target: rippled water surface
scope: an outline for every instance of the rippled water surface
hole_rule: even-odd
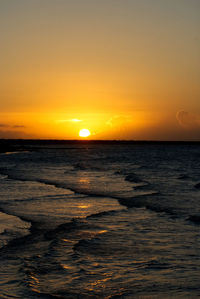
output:
[[[35,142],[24,151],[0,155],[0,298],[150,298],[196,298],[200,296],[200,225],[200,145],[189,143],[145,143],[123,142],[93,142],[47,143]]]

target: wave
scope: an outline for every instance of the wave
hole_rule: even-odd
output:
[[[146,185],[141,185],[134,187],[135,191],[129,193],[125,192],[118,193],[106,191],[98,190],[91,190],[85,189],[80,186],[73,184],[61,182],[56,182],[55,180],[43,179],[34,179],[34,181],[59,188],[70,190],[76,193],[76,194],[80,194],[91,197],[91,196],[98,197],[106,197],[116,199],[122,205],[128,207],[126,208],[131,208],[135,207],[137,208],[144,207],[155,212],[159,213],[163,212],[170,215],[174,215],[176,214],[173,208],[163,204],[159,202],[158,197],[160,193],[156,191],[142,191],[136,192],[136,189],[140,189]],[[32,181],[32,178],[24,178],[10,175],[7,177],[14,179],[25,181]],[[108,212],[107,211],[103,212],[99,212],[99,216]],[[158,200],[154,200],[155,196]],[[34,197],[32,200],[36,200]],[[86,216],[89,217],[91,216]]]
[[[198,183],[193,186],[197,189],[200,189],[200,183]]]
[[[38,296],[34,298],[49,299],[101,299],[103,298],[102,295],[93,294],[89,294],[89,292],[84,292],[80,290],[74,290],[66,291],[68,290],[62,291],[58,291],[57,294],[51,294],[48,292],[41,292],[34,289],[32,294]],[[110,297],[110,296],[106,298],[118,298],[116,297]]]
[[[143,207],[154,212],[159,213],[163,213],[167,214],[171,216],[178,216],[177,212],[178,211],[173,208],[175,207],[169,206],[168,202],[167,204],[166,204],[159,200],[159,196],[161,196],[162,195],[158,192],[153,192],[151,193],[145,194],[131,198],[132,199],[119,199],[120,204],[124,205],[129,208],[141,208]]]
[[[46,239],[47,240],[51,240],[55,239],[55,237],[64,233],[69,233],[73,231],[82,229],[83,227],[87,226],[87,223],[78,218],[79,219],[72,218],[71,221],[64,223],[63,223],[59,225],[54,229],[48,230],[45,231],[44,235]]]
[[[8,155],[19,154],[27,153],[31,152],[26,150],[26,151],[21,150],[19,151],[13,151],[9,152],[9,151],[2,154],[0,155]]]
[[[81,194],[90,197],[101,197],[112,198],[118,200],[119,204],[128,208],[137,208],[144,207],[149,210],[153,211],[157,213],[165,213],[171,216],[175,217],[179,215],[178,209],[173,207],[173,205],[170,206],[168,202],[164,200],[160,200],[161,193],[157,191],[148,189],[152,186],[146,182],[142,181],[139,176],[132,172],[125,171],[127,175],[126,174],[125,180],[132,182],[136,184],[132,186],[133,190],[126,190],[117,191],[112,186],[113,190],[109,189],[109,183],[104,190],[99,184],[98,181],[88,186],[82,185],[74,180],[78,178],[72,178],[71,181],[64,181],[65,178],[59,179],[58,180],[54,179],[39,178],[24,176],[21,174],[8,174],[8,178],[17,180],[28,181],[32,181],[52,186],[59,188],[70,190],[76,194]],[[103,215],[104,211],[101,211],[99,215]],[[35,198],[32,199],[35,200]],[[107,211],[104,212],[107,213]]]
[[[56,201],[62,199],[66,199],[66,195],[67,195],[67,199],[75,198],[75,197],[74,193],[70,194],[66,193],[68,194],[51,195],[49,195],[34,197],[30,197],[23,199],[14,199],[14,203],[30,203],[32,201],[36,201],[40,202],[43,201],[47,201],[51,200],[52,201]],[[3,202],[2,199],[0,204],[4,206],[4,207],[8,205],[9,206],[10,204],[11,203],[5,200]],[[88,197],[87,195],[83,194],[79,194],[79,196],[78,197],[83,199]],[[52,186],[51,184],[50,186]]]
[[[185,180],[190,179],[190,176],[185,174],[181,175],[176,179],[182,180]]]
[[[33,297],[34,296],[35,298],[42,299],[64,299],[68,297],[58,296],[60,295],[54,295],[47,292],[40,292],[39,290],[37,291],[36,289],[32,289],[31,292]],[[73,296],[73,293],[69,293],[70,296]],[[73,298],[77,298],[75,297],[70,297]],[[69,296],[68,298],[70,298]]]
[[[196,215],[198,214],[194,215],[191,215],[186,219],[196,224],[200,224],[200,215]]]
[[[9,179],[14,180],[28,182],[35,182],[53,186],[57,188],[67,189],[70,190],[70,188],[66,188],[68,187],[63,183],[61,183],[54,181],[46,179],[39,179],[32,177],[26,177],[22,175],[15,175],[8,173],[10,174],[5,173],[7,172],[5,169],[1,168],[1,176],[5,176]]]
[[[106,170],[106,167],[103,165],[95,165],[95,167],[93,163],[86,162],[88,163],[84,162],[80,162],[73,165],[75,171],[79,170],[83,170],[98,171],[102,171]]]
[[[5,211],[4,209],[0,208],[0,216],[1,220],[0,225],[0,248],[6,246],[11,242],[17,239],[22,238],[30,234],[30,229],[31,225],[30,222],[15,215],[13,215]]]
[[[4,180],[4,179],[8,178],[8,175],[0,174],[0,180]]]
[[[143,182],[135,173],[131,173],[127,175],[126,174],[125,180],[129,181],[130,182],[139,183]]]
[[[109,215],[113,215],[117,213],[124,211],[122,210],[111,210],[109,211],[105,211],[93,214],[90,215],[85,218],[88,219],[93,218],[97,218],[107,215],[105,216]]]
[[[175,268],[175,266],[171,264],[162,262],[163,261],[155,260],[154,259],[148,262],[144,265],[146,269],[153,270],[162,270]]]
[[[24,176],[23,174],[15,174],[7,173],[7,171],[3,172],[1,168],[2,173],[7,175],[9,179],[23,181],[27,181],[41,183],[46,185],[50,185],[55,187],[69,190],[79,194],[84,194],[88,196],[103,197],[108,197],[118,199],[125,198],[123,199],[135,197],[135,196],[140,195],[140,194],[139,194],[133,190],[117,191],[110,191],[108,187],[107,190],[98,189],[99,185],[97,181],[93,188],[88,188],[78,183],[70,182],[65,183],[64,181],[58,181],[44,178],[40,178]],[[133,189],[138,189],[143,187],[146,186],[145,183],[135,183],[137,184],[132,186]],[[150,190],[143,192],[141,191],[141,195],[151,194],[158,193],[155,191],[148,191]]]

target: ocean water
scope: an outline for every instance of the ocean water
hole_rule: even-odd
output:
[[[200,147],[200,143],[96,142],[53,142],[41,142],[27,143],[25,151],[1,154],[0,161],[0,298],[20,298],[25,299],[46,298],[200,298]]]

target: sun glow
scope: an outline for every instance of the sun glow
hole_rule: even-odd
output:
[[[87,137],[91,135],[90,131],[87,129],[81,129],[79,132],[79,136],[82,137]]]

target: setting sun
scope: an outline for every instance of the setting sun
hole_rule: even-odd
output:
[[[81,129],[79,133],[79,136],[82,137],[87,137],[91,135],[90,131],[87,129]]]

